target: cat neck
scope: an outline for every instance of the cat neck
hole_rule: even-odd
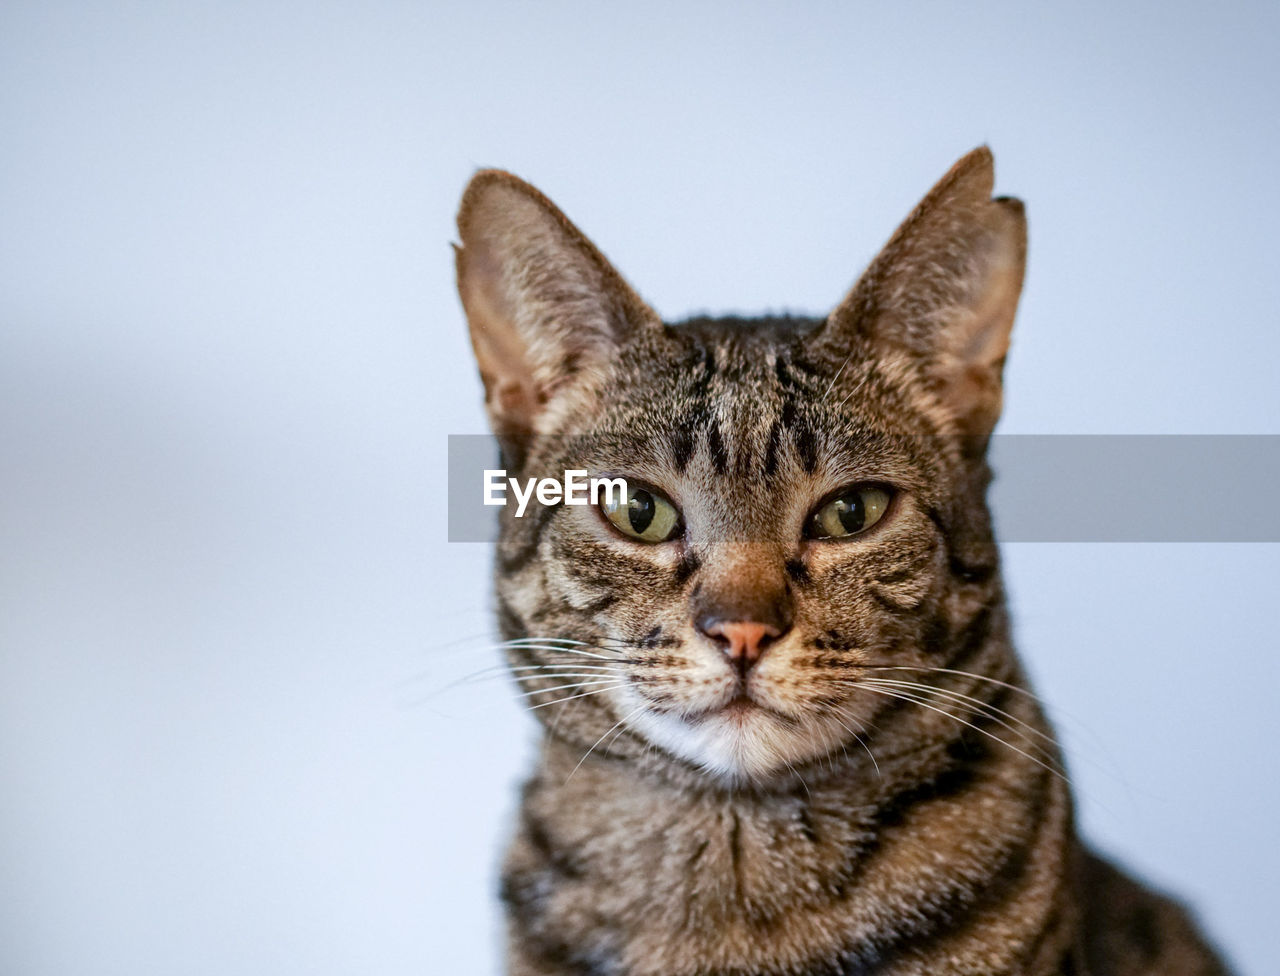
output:
[[[556,890],[555,908],[542,903],[537,911],[588,912],[607,929],[625,928],[627,950],[660,959],[668,940],[684,933],[713,933],[751,956],[753,946],[775,959],[779,940],[794,944],[795,958],[804,958],[810,946],[827,945],[832,925],[846,932],[853,953],[900,939],[913,920],[937,917],[943,904],[965,912],[991,898],[1023,897],[1029,909],[1073,917],[1074,906],[1063,887],[1064,863],[1074,852],[1069,793],[1062,778],[1019,752],[995,745],[966,757],[944,744],[861,764],[851,756],[808,767],[770,787],[727,788],[696,772],[667,764],[583,756],[578,746],[547,736],[538,771],[525,788],[520,825],[508,859],[505,892],[517,916],[534,910],[520,901],[535,877],[538,890]]]

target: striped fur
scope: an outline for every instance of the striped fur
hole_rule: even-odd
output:
[[[510,466],[523,478],[578,468],[623,475],[665,493],[681,510],[685,531],[672,542],[646,546],[620,536],[592,508],[540,507],[521,520],[505,512],[495,569],[499,625],[517,683],[546,728],[538,766],[526,786],[501,885],[509,920],[510,972],[519,976],[858,976],[874,974],[1186,975],[1224,973],[1179,907],[1130,881],[1080,847],[1058,746],[1014,655],[988,512],[985,443],[999,412],[1000,377],[1022,273],[1025,224],[1017,201],[991,198],[991,155],[981,149],[962,159],[914,212],[841,305],[827,319],[697,319],[666,326],[548,200],[510,175],[489,170],[472,180],[460,214],[459,283],[486,389],[488,411]],[[695,625],[699,607],[784,606],[790,627],[743,680]],[[896,494],[887,515],[863,535],[840,542],[805,540],[805,518],[833,491],[861,481],[890,485]]]

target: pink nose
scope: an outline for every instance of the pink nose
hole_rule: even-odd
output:
[[[714,620],[700,626],[701,631],[719,644],[734,665],[744,674],[756,663],[768,645],[782,634],[778,628],[767,623],[752,621],[726,621]]]

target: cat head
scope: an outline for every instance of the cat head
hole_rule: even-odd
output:
[[[1024,272],[1025,220],[1018,201],[992,197],[993,163],[982,147],[962,158],[922,200],[840,304],[824,319],[697,319],[666,325],[575,226],[537,190],[504,171],[481,171],[468,184],[459,215],[458,284],[484,386],[487,415],[513,477],[560,476],[567,468],[627,479],[629,498],[596,506],[536,506],[521,519],[504,509],[496,572],[500,624],[518,685],[554,734],[580,745],[698,769],[725,780],[757,782],[848,750],[896,700],[863,681],[869,668],[998,667],[988,655],[999,592],[996,555],[984,498],[988,474],[983,452],[1001,407],[1001,374]]]

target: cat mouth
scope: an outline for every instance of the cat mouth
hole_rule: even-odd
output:
[[[727,703],[712,713],[730,717],[736,717],[743,716],[761,707],[744,693],[739,693]]]
[[[696,722],[705,722],[721,719],[741,725],[756,717],[768,717],[788,722],[792,721],[789,717],[752,697],[746,690],[740,689],[726,702],[690,716],[689,719]]]

